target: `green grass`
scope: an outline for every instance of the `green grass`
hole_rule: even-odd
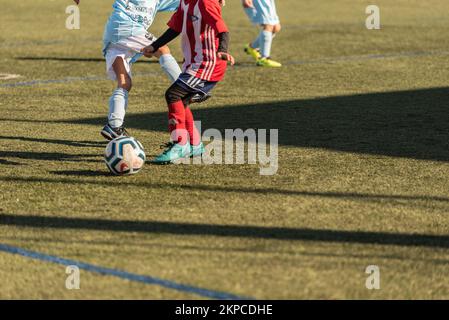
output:
[[[263,299],[281,298],[294,299],[449,298],[449,224],[448,67],[449,62],[447,0],[380,1],[382,30],[369,32],[364,26],[366,6],[372,2],[351,0],[277,1],[283,29],[274,42],[273,57],[285,63],[281,70],[256,69],[241,48],[258,33],[251,27],[237,1],[229,1],[223,13],[232,33],[232,50],[238,62],[214,91],[213,99],[192,109],[205,128],[279,128],[279,170],[276,176],[260,176],[258,165],[199,165],[147,166],[136,177],[109,177],[102,159],[104,144],[98,134],[107,113],[107,100],[115,84],[107,80],[76,81],[16,87],[2,85],[23,81],[105,76],[101,53],[101,33],[113,1],[84,1],[81,6],[81,31],[65,30],[65,8],[71,1],[45,1],[21,2],[7,0],[0,13],[3,28],[0,37],[0,73],[21,74],[21,79],[0,80],[0,243],[135,273],[159,277],[186,284]],[[0,252],[0,298],[198,298],[181,292],[81,271],[81,291],[65,290],[65,267]],[[130,130],[143,144],[151,157],[167,139],[164,92],[169,83],[156,63],[137,63],[133,73],[160,73],[135,77],[127,123]],[[365,289],[365,267],[375,264],[381,268],[381,289],[372,291]],[[169,16],[161,13],[151,31],[160,35]],[[170,45],[175,56],[181,61],[179,43]]]

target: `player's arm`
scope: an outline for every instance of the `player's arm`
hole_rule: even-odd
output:
[[[177,37],[180,33],[170,28],[163,34],[163,35],[150,45],[142,49],[142,53],[147,57],[152,57],[152,56],[157,50],[170,42]]]
[[[74,0],[74,1],[78,6],[80,2],[80,0]]]
[[[168,23],[169,30],[168,28],[164,34],[149,46],[145,47],[140,51],[147,57],[151,57],[157,50],[165,45],[177,37],[181,33],[183,24],[183,11],[179,5],[178,9],[173,15]]]
[[[229,32],[223,32],[218,34],[219,44],[217,52],[217,55],[219,59],[225,60],[229,62],[233,65],[235,64],[235,60],[233,56],[232,55],[228,53],[229,43],[230,35],[229,37]]]
[[[234,65],[235,61],[234,57],[228,52],[229,44],[229,31],[222,17],[221,9],[220,5],[224,5],[224,2],[203,2],[204,8],[204,18],[207,23],[216,31],[219,42],[219,46],[217,52],[217,57],[220,59],[225,60],[231,63],[231,65]]]

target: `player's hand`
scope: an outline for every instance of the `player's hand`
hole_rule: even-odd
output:
[[[253,1],[254,0],[242,0],[242,5],[243,3],[244,8],[254,8]]]
[[[74,0],[74,1],[78,6],[80,2],[80,0]]]
[[[151,46],[148,46],[142,49],[141,52],[143,55],[149,58],[150,58],[154,55],[155,51],[153,47],[153,46],[149,45]]]
[[[224,60],[230,62],[231,65],[233,65],[235,64],[235,60],[233,56],[231,54],[223,52],[218,52],[217,55],[218,58],[222,60]]]
[[[219,3],[223,8],[226,4],[226,0],[218,0]]]

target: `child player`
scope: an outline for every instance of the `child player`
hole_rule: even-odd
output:
[[[132,86],[131,66],[136,60],[142,56],[141,49],[151,44],[156,38],[151,34],[147,30],[152,24],[157,12],[166,11],[175,11],[179,4],[179,0],[115,0],[113,7],[113,11],[106,24],[103,39],[104,44],[103,51],[106,61],[106,68],[109,79],[117,81],[117,87],[113,92],[109,100],[109,107],[108,124],[100,131],[104,138],[111,140],[127,134],[123,124],[128,103],[128,95]],[[176,80],[181,72],[180,68],[167,46],[162,46],[152,55],[157,57],[162,68],[172,82]],[[78,4],[81,0],[73,0]]]
[[[182,46],[184,57],[183,73],[179,77],[169,88],[165,94],[166,101],[168,105],[168,126],[172,141],[166,144],[166,150],[154,159],[153,163],[169,163],[188,156],[199,156],[205,151],[200,139],[200,134],[195,126],[193,116],[188,104],[194,102],[201,102],[210,97],[209,93],[217,83],[223,79],[228,62],[234,65],[234,58],[228,53],[229,35],[228,29],[222,18],[221,7],[225,5],[225,0],[181,0],[179,7],[168,23],[169,29],[158,39],[152,44],[143,50],[144,55],[149,56],[182,33]]]
[[[274,37],[281,29],[280,21],[276,11],[275,0],[241,0],[245,11],[253,24],[261,25],[261,30],[255,41],[245,47],[245,52],[250,55],[255,59],[258,66],[269,67],[282,67],[281,63],[275,61],[270,58],[272,42]]]

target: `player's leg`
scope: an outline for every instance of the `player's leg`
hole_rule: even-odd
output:
[[[262,31],[259,35],[258,40],[259,38],[259,48],[264,47],[264,43],[262,42],[266,39],[264,39],[264,31],[269,33],[270,35],[271,33],[271,39],[267,40],[270,45],[268,48],[266,48],[269,52],[268,51],[268,56],[270,56],[271,52],[271,48],[272,42],[275,37],[281,30],[281,23],[270,25],[272,24],[266,24],[262,25]]]
[[[274,24],[273,31],[273,39],[276,35],[276,34],[280,32],[282,28],[280,23],[279,23],[275,25]]]
[[[168,107],[168,129],[170,133],[170,142],[165,145],[166,149],[151,162],[156,163],[169,163],[179,159],[187,157],[190,153],[190,146],[188,132],[186,126],[186,113],[183,100],[192,94],[188,87],[181,85],[179,81],[175,81],[166,91],[165,96]]]
[[[253,3],[256,14],[253,21],[257,23],[261,26],[261,30],[255,44],[259,45],[260,57],[257,62],[257,66],[274,67],[280,67],[281,64],[271,59],[271,50],[273,39],[275,34],[280,31],[280,23],[279,18],[276,11],[275,0],[254,0]]]
[[[202,145],[200,134],[194,123],[194,118],[188,104],[193,102],[201,102],[206,100],[210,97],[209,93],[217,83],[199,79],[186,73],[182,73],[176,82],[172,84],[166,92],[165,96],[169,111],[168,119],[171,142],[167,145],[167,149],[153,160],[154,163],[169,163],[181,158],[188,156],[199,156],[203,154],[205,150],[203,143]]]
[[[261,56],[259,51],[260,45],[260,34],[259,34],[256,39],[252,42],[246,45],[244,49],[245,53],[246,53],[252,57],[257,61]],[[257,15],[258,15],[257,11],[255,7],[248,7],[243,4],[244,6],[245,13],[246,13],[250,21],[254,24],[258,24],[257,20]]]
[[[205,151],[205,147],[201,141],[201,136],[195,124],[195,122],[193,114],[189,106],[187,105],[186,104],[185,111],[185,124],[188,135],[190,139],[190,156],[193,157],[201,156]]]
[[[184,101],[185,109],[185,125],[188,132],[188,136],[190,140],[191,149],[190,154],[191,157],[195,157],[200,156],[205,152],[205,148],[201,140],[201,136],[198,130],[195,125],[194,117],[192,112],[188,105],[191,103],[199,103],[203,102],[207,100],[211,97],[210,93],[212,89],[216,86],[217,82],[215,82],[200,80],[202,81],[193,81],[194,84],[191,87],[195,93],[187,97],[188,98]],[[182,76],[181,76],[180,81],[184,81],[188,82],[189,80]]]
[[[127,59],[125,55],[117,55],[113,52],[108,56],[106,56],[109,74],[111,79],[117,79],[117,86],[110,97],[109,102],[108,124],[102,129],[101,133],[108,141],[124,135],[128,135],[124,127],[124,121],[126,110],[128,106],[128,96],[132,86],[132,81],[130,75],[130,67],[126,59]]]
[[[174,82],[167,90],[165,94],[165,98],[167,103],[168,109],[168,128],[170,133],[171,141],[184,145],[188,142],[188,138],[185,123],[185,107],[183,99],[191,93],[184,88],[180,86],[178,82]]]
[[[271,55],[271,51],[273,36],[274,26],[269,24],[264,24],[263,26],[262,24],[262,29],[260,35],[260,46],[261,54],[262,58],[269,58]]]
[[[158,58],[162,69],[167,75],[172,83],[174,83],[178,78],[181,73],[181,70],[177,62],[173,56],[172,56],[168,46],[164,46],[159,49],[159,50],[155,52],[154,56]]]
[[[278,62],[271,59],[271,51],[273,39],[276,33],[276,32],[280,31],[280,24],[273,25],[269,24],[263,24],[262,27],[260,43],[260,48],[261,58],[257,62],[257,66],[272,67],[282,67],[281,63]]]

